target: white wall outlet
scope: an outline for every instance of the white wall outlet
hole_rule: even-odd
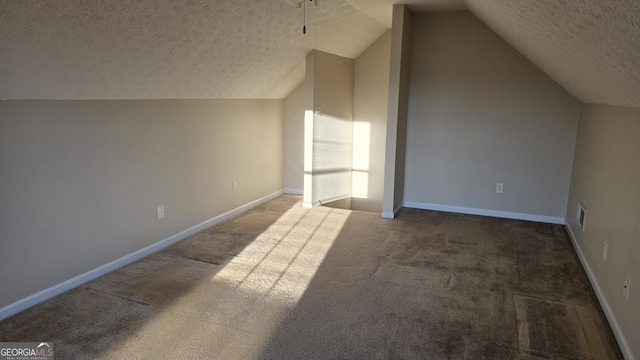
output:
[[[319,106],[315,107],[315,116],[321,116],[323,115],[322,110],[323,109]]]
[[[157,219],[159,220],[165,217],[164,206],[163,204],[159,204],[161,205],[157,205]]]
[[[631,283],[631,279],[630,275],[626,275],[623,287],[623,295],[627,301],[629,299],[629,295]]]
[[[503,193],[504,188],[504,184],[502,183],[496,183],[496,193],[500,193],[499,194]]]
[[[606,261],[608,248],[608,243],[605,241],[604,240],[602,253],[603,257],[603,260]]]
[[[232,192],[235,192],[233,193],[237,192],[238,186],[237,187],[237,182],[235,181],[233,182],[232,183]]]

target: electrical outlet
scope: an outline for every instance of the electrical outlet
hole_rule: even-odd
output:
[[[604,240],[602,253],[603,257],[603,260],[606,261],[608,248],[608,243],[605,241]]]
[[[237,182],[233,181],[235,182],[232,182],[232,192],[235,192],[233,193],[237,192],[238,186],[237,187]]]
[[[631,283],[631,279],[630,275],[626,275],[623,287],[623,295],[627,301],[629,299],[629,295]]]
[[[164,206],[163,204],[159,204],[161,205],[157,205],[157,219],[159,220],[165,217]]]
[[[504,184],[502,183],[496,183],[496,193],[501,193],[499,194],[503,193],[504,188]]]

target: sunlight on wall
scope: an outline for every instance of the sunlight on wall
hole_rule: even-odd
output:
[[[307,111],[305,118],[305,142],[304,146],[305,152],[305,182],[303,206],[308,207],[328,202],[351,197],[352,189],[353,131],[353,121]]]
[[[366,121],[350,121],[326,115],[318,114],[308,110],[305,114],[304,147],[304,194],[303,207],[310,207],[323,203],[352,197],[359,198],[369,198],[369,183],[371,132],[371,123]]]
[[[304,173],[303,188],[303,201],[302,206],[309,208],[313,206],[313,184],[312,180],[313,162],[313,133],[314,113],[310,110],[305,110],[304,127],[304,164],[303,169]]]
[[[362,121],[353,121],[353,156],[352,165],[353,169],[352,176],[352,197],[361,198],[367,198],[369,188],[368,184],[369,180],[371,129],[371,123]]]

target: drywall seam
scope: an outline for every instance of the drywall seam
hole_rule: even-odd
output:
[[[303,191],[302,189],[286,188],[284,190],[284,194],[302,195],[303,195]]]
[[[176,243],[204,229],[215,225],[227,220],[251,209],[283,194],[284,192],[282,189],[212,218],[190,228],[126,255],[108,263],[43,290],[8,305],[4,307],[0,308],[0,320],[2,320],[67,291],[140,259]]]
[[[625,337],[609,304],[596,279],[594,274],[589,265],[582,251],[570,226],[566,223],[564,224],[572,244],[585,271],[595,293],[601,307],[612,329],[624,358],[628,360],[636,360],[630,346]]]
[[[504,218],[510,219],[531,221],[564,225],[565,223],[565,218],[561,217],[554,217],[531,214],[511,212],[474,208],[470,208],[464,207],[443,205],[427,203],[411,202],[404,202],[404,207],[411,208],[457,213],[486,216]]]

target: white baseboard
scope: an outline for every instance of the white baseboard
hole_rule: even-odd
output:
[[[602,309],[610,325],[618,343],[621,351],[625,359],[630,360],[635,360],[635,359],[630,346],[619,325],[615,316],[590,267],[583,253],[571,228],[568,224],[564,224],[574,248],[591,284]]]
[[[394,213],[392,212],[382,212],[381,215],[382,218],[393,219],[395,218]]]
[[[404,207],[447,212],[495,217],[511,219],[531,221],[556,224],[565,225],[565,218],[561,217],[554,217],[530,214],[481,209],[453,206],[425,203],[410,202],[404,202]]]
[[[404,204],[400,204],[399,206],[395,208],[393,212],[382,212],[381,217],[383,218],[394,219],[402,209]]]
[[[302,207],[307,208],[311,208],[322,205],[327,204],[332,202],[350,198],[352,196],[348,195],[344,195],[342,196],[337,196],[335,197],[322,200],[322,201],[318,200],[311,202],[302,201]]]
[[[318,199],[318,204],[322,205],[337,201],[351,198],[351,195],[339,195],[341,196],[337,196],[325,199]]]
[[[204,229],[225,221],[266,202],[283,194],[284,190],[280,190],[273,193],[212,218],[183,231],[103,265],[31,295],[6,306],[0,308],[0,321],[44,301],[83,284],[108,273],[131,263],[178,242]]]
[[[286,188],[285,187],[284,192],[285,194],[302,195],[303,195],[303,191],[302,189]]]

